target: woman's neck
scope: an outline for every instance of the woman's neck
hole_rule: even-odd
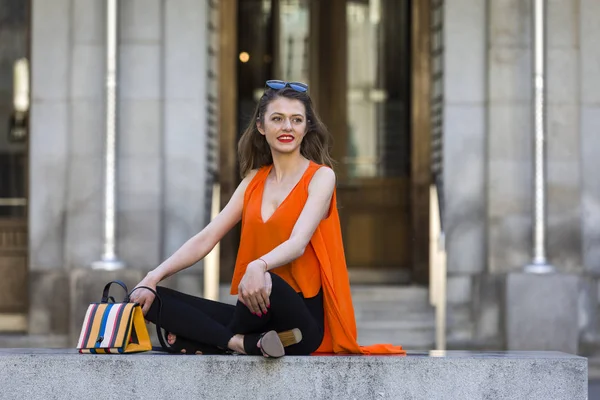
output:
[[[301,171],[305,170],[309,161],[298,152],[296,152],[289,154],[273,154],[273,169],[274,177],[277,182],[280,182],[286,178],[296,176]]]

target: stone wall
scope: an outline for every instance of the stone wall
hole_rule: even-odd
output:
[[[520,268],[528,263],[531,257],[532,163],[532,148],[533,132],[531,103],[532,99],[531,69],[532,65],[531,28],[531,2],[524,2],[516,0],[491,1],[487,17],[489,22],[487,53],[488,67],[487,96],[489,104],[487,114],[487,142],[488,164],[487,168],[488,194],[487,220],[488,226],[488,267],[491,273],[503,273]]]
[[[600,180],[598,176],[600,169],[600,159],[598,155],[600,150],[600,48],[597,42],[600,29],[596,23],[600,10],[600,3],[594,0],[580,0],[580,7],[581,22],[576,32],[579,50],[577,70],[581,75],[578,89],[575,95],[580,105],[578,115],[580,120],[579,131],[582,165],[581,170],[583,229],[583,259],[586,270],[596,275],[600,273]]]
[[[157,265],[206,224],[208,216],[204,207],[206,195],[207,59],[207,1],[187,0],[133,0],[120,3],[120,16],[118,110],[117,254],[128,266],[143,273]],[[44,297],[53,289],[35,290],[49,273],[63,288],[68,271],[87,267],[101,257],[103,228],[103,177],[105,118],[105,3],[94,0],[33,0],[31,37],[32,97],[30,155],[30,264],[32,288],[32,307],[44,307],[51,299]],[[201,267],[184,274],[187,292],[199,292]],[[48,330],[34,316],[45,316],[45,310],[31,309],[31,329],[40,333]]]
[[[574,95],[579,105],[577,112],[579,120],[579,143],[581,155],[580,180],[581,189],[582,239],[581,247],[585,278],[582,283],[580,302],[581,311],[580,328],[582,332],[582,346],[598,345],[600,328],[598,301],[598,291],[600,267],[600,180],[598,176],[600,168],[600,48],[597,42],[600,32],[600,28],[597,23],[597,17],[600,13],[600,3],[594,0],[580,0],[579,5],[580,23],[575,32],[579,49],[577,69],[580,75],[579,85]]]
[[[448,260],[448,291],[449,343],[472,341],[474,321],[471,300],[475,294],[474,279],[483,272],[486,264],[486,219],[485,169],[486,121],[486,4],[477,0],[445,1],[443,22],[444,38],[444,97],[444,143],[445,223]]]
[[[580,120],[580,86],[585,74],[581,74],[580,63],[579,27],[583,16],[579,1],[556,0],[548,2],[547,99],[547,131],[548,135],[547,148],[548,169],[547,180],[548,202],[548,258],[563,271],[579,274],[583,271],[582,244],[582,209],[581,205],[582,195],[581,176],[582,166]],[[595,150],[600,151],[600,146]]]
[[[518,270],[531,261],[532,231],[533,128],[532,117],[532,2],[509,0],[481,2],[463,0],[446,3],[445,12],[445,146],[446,212],[448,263],[449,342],[451,346],[505,347],[503,298],[506,274]],[[600,52],[594,42],[600,31],[591,21],[600,11],[595,1],[553,0],[547,2],[547,142],[548,258],[560,271],[579,275],[581,283],[579,309],[582,340],[594,341],[598,331],[598,306],[596,273],[599,268],[600,230],[600,189],[596,171],[600,170],[600,135]]]

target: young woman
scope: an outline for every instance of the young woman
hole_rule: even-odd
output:
[[[380,345],[361,347],[356,343],[356,327],[344,254],[335,193],[336,180],[329,152],[329,133],[315,112],[305,84],[297,82],[267,81],[265,91],[258,104],[251,122],[239,141],[238,148],[242,181],[227,205],[209,225],[188,241],[161,265],[149,273],[138,285],[156,288],[163,304],[160,324],[168,333],[169,346],[184,353],[210,354],[231,352],[278,357],[285,354],[306,355],[317,352],[334,353],[405,353],[400,346]],[[230,292],[238,297],[237,305],[233,306],[195,297],[157,286],[159,282],[204,258],[229,230],[241,220],[242,224],[240,244]],[[147,319],[157,323],[158,303],[150,291],[141,289],[132,293],[131,300],[141,304]]]

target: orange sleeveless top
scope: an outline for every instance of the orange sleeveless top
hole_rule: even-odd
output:
[[[283,279],[306,298],[314,297],[322,287],[325,322],[324,338],[316,353],[390,354],[406,355],[402,347],[385,344],[379,344],[368,346],[358,346],[356,325],[344,252],[339,218],[334,190],[328,216],[319,224],[303,255],[290,263],[270,270]],[[231,286],[231,294],[236,295],[239,284],[249,263],[265,255],[290,238],[292,230],[308,198],[308,187],[313,176],[321,166],[311,161],[309,166],[298,183],[283,201],[268,220],[262,221],[261,208],[265,181],[271,170],[273,165],[262,167],[256,174],[245,190],[240,244]]]

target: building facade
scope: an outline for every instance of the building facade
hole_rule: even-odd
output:
[[[402,287],[429,286],[429,187],[435,180],[441,189],[447,256],[448,348],[509,349],[507,277],[522,270],[532,258],[533,137],[532,78],[532,6],[527,1],[433,0],[330,0],[126,0],[119,2],[119,58],[117,174],[117,254],[139,277],[162,261],[209,221],[213,184],[218,181],[223,204],[238,184],[235,145],[268,78],[308,81],[311,95],[333,136],[342,227],[352,284]],[[0,284],[0,330],[35,335],[68,335],[78,323],[72,305],[79,300],[76,278],[91,272],[90,265],[101,257],[103,240],[106,14],[105,3],[93,0],[20,1],[0,0],[2,43],[10,43],[0,51],[0,111],[7,124],[0,124],[0,198],[0,269],[6,278]],[[600,51],[594,40],[600,33],[593,16],[600,15],[600,4],[592,0],[555,0],[547,2],[547,119],[548,259],[566,279],[577,278],[577,304],[565,303],[563,312],[577,314],[578,353],[593,352],[598,342],[598,274],[600,270],[600,185],[596,183],[600,158]],[[202,293],[202,264],[185,271],[169,284],[196,295]],[[233,231],[221,245],[221,282],[231,277],[237,237]],[[20,59],[27,59],[30,85],[18,86],[14,65]],[[15,93],[25,86],[29,101],[24,114],[16,113]]]

